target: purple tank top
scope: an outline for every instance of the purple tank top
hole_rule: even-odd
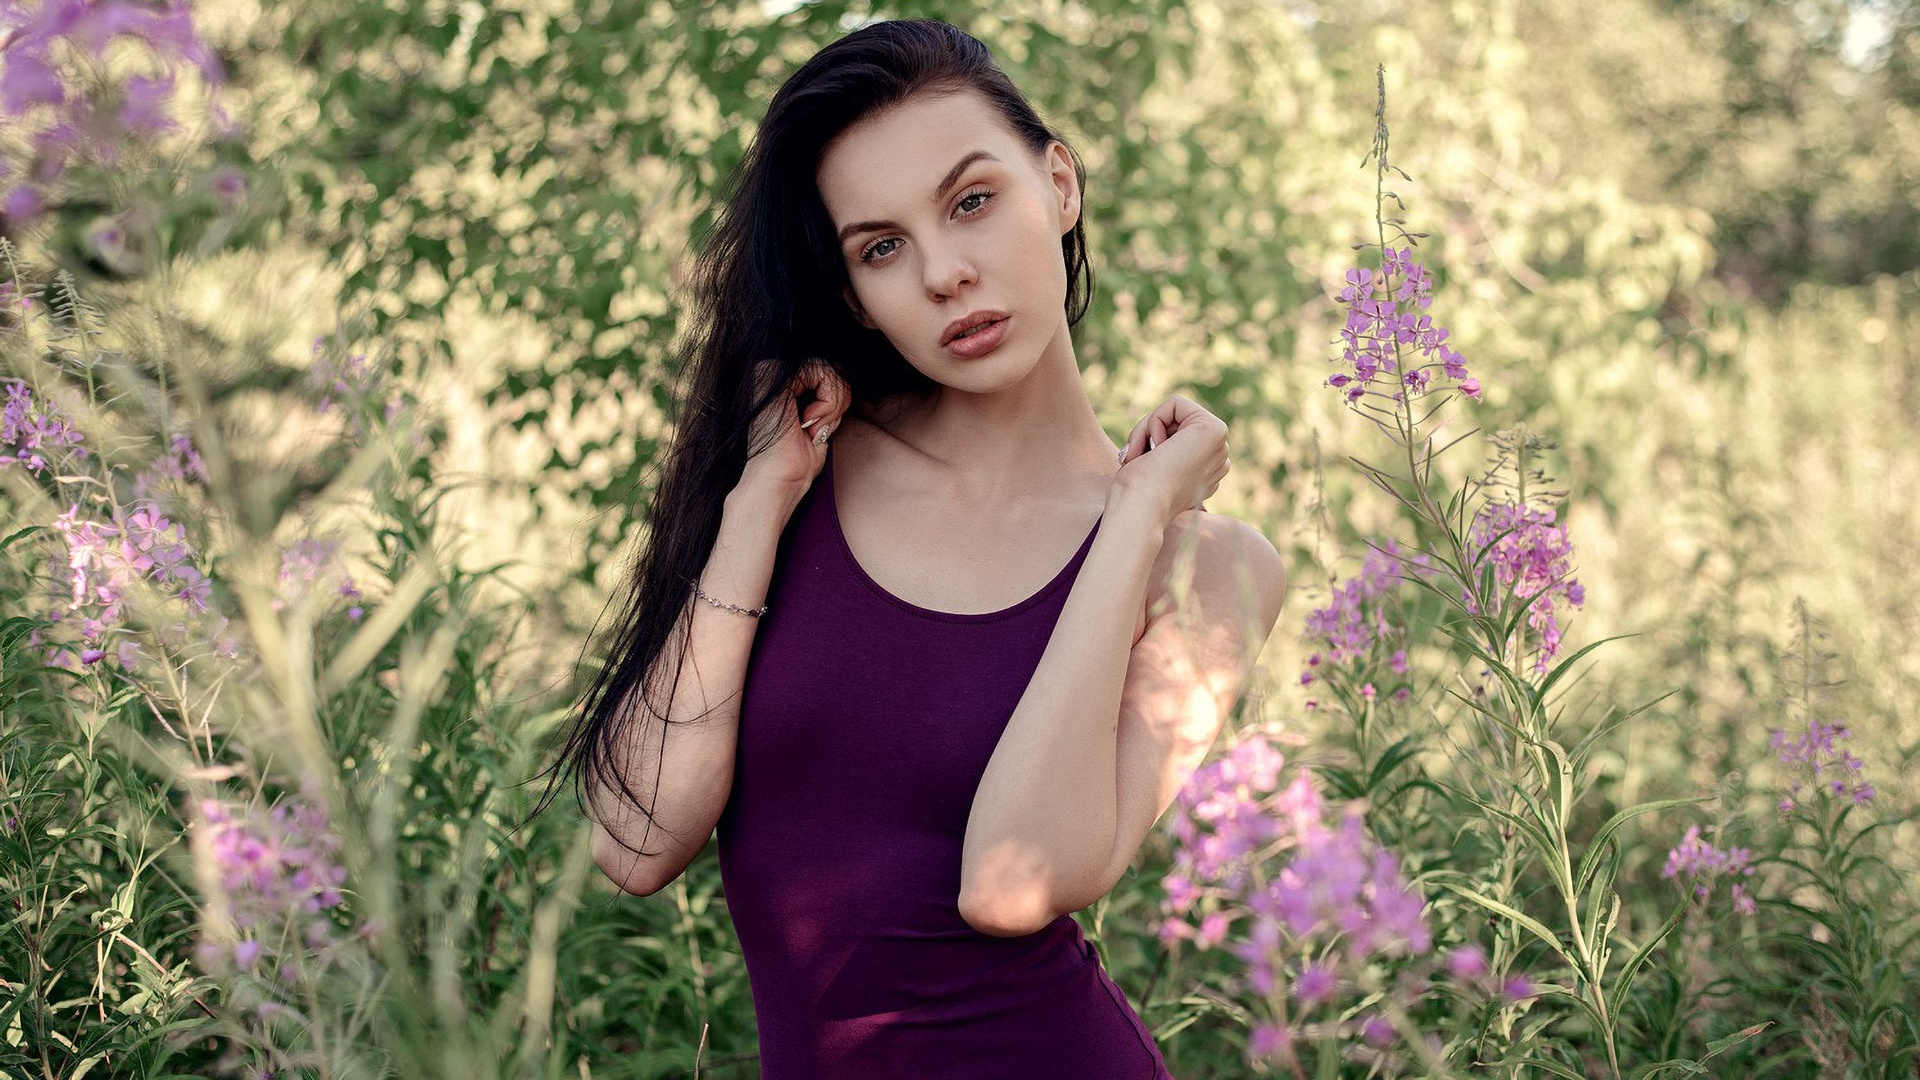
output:
[[[1068,915],[1023,938],[996,938],[973,930],[957,913],[962,842],[974,792],[1003,729],[1038,663],[1093,536],[1049,584],[1019,604],[988,614],[953,614],[922,609],[887,593],[856,563],[839,526],[828,462],[785,534],[745,684],[732,795],[718,826],[719,856],[727,904],[742,946],[756,1007],[765,1080],[1170,1080],[1152,1038]]]

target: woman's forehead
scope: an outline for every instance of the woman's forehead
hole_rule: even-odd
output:
[[[996,109],[978,94],[965,90],[946,93],[922,93],[861,120],[830,142],[821,157],[815,180],[829,212],[838,223],[847,215],[883,211],[890,203],[931,198],[956,164],[979,150],[1001,161],[1015,160],[1024,148]]]

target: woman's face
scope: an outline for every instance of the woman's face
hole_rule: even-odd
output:
[[[850,280],[848,301],[863,324],[881,331],[913,367],[943,386],[975,394],[1004,390],[1026,377],[1043,356],[1071,358],[1065,303],[1067,280],[1060,239],[1079,217],[1079,190],[1069,155],[1057,142],[1035,153],[979,94],[963,92],[917,95],[850,128],[830,143],[820,161],[816,182],[838,237]]]

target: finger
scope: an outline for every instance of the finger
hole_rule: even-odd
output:
[[[824,364],[814,363],[808,365],[797,382],[803,380],[809,399],[801,409],[802,429],[809,428],[820,422],[836,427],[851,405],[851,392],[845,381],[830,367]]]
[[[1143,418],[1135,424],[1123,446],[1121,457],[1122,463],[1132,460],[1147,450],[1148,425],[1151,416]]]
[[[1162,417],[1157,410],[1156,413],[1149,417],[1147,448],[1151,450],[1164,443],[1169,436],[1170,430],[1166,419]]]
[[[834,370],[823,366],[824,378],[818,389],[820,399],[827,404],[830,410],[829,417],[831,423],[837,426],[853,405],[853,397],[849,383]]]

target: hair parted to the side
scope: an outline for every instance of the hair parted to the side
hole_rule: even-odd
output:
[[[570,781],[584,805],[589,782],[647,813],[621,769],[622,733],[634,708],[665,720],[678,672],[652,669],[687,632],[688,599],[717,537],[724,499],[743,473],[755,415],[781,401],[785,389],[807,363],[825,363],[847,382],[856,406],[932,386],[881,334],[858,323],[844,297],[848,279],[838,241],[815,182],[819,160],[832,139],[861,120],[921,93],[973,92],[981,95],[1036,154],[1057,138],[976,38],[932,19],[872,23],[821,49],[778,89],[744,158],[721,192],[722,209],[697,258],[690,296],[690,329],[680,356],[683,403],[648,514],[648,534],[630,570],[630,586],[617,618],[596,640],[605,646],[606,660],[590,680],[553,763],[535,813],[549,805],[560,783]],[[1093,288],[1083,222],[1060,240],[1068,278],[1066,306],[1070,325],[1083,317]]]

